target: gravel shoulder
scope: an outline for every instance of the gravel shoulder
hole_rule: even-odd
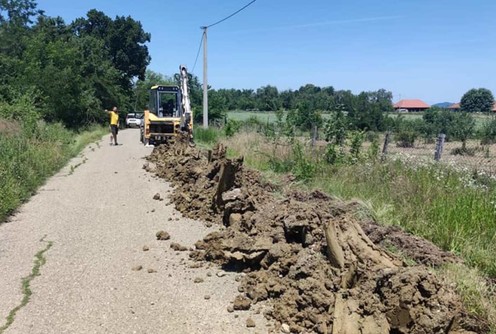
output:
[[[14,322],[3,332],[13,333],[266,333],[267,327],[262,316],[254,311],[228,313],[227,308],[237,294],[236,273],[217,274],[220,270],[217,266],[192,268],[186,252],[179,252],[169,248],[172,241],[189,247],[215,228],[207,228],[204,223],[185,218],[168,203],[167,195],[171,189],[168,183],[158,179],[143,170],[144,157],[152,151],[139,143],[137,130],[129,129],[119,133],[120,146],[109,146],[107,136],[97,144],[93,144],[52,178],[7,222],[0,225],[0,329],[11,310],[20,305],[23,298],[22,279],[30,274],[34,265],[35,255],[52,244],[43,256],[46,261],[40,268],[40,274],[30,282],[31,297],[27,304],[16,312]],[[155,233],[160,230],[166,230],[172,238],[166,241],[156,240]],[[247,317],[255,320],[256,328],[246,328]],[[163,196],[163,201],[151,199],[157,192]],[[194,283],[196,278],[201,278],[204,282]]]

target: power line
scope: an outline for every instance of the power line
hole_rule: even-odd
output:
[[[203,42],[203,34],[200,40],[199,46],[196,57],[193,68],[192,69],[191,73],[194,73],[194,70],[196,66],[200,51],[201,51],[201,47]]]
[[[218,24],[230,18],[243,10],[255,2],[257,0],[254,0],[252,1],[240,9],[228,16],[223,19],[205,27],[201,27],[204,28],[209,28]]]
[[[257,1],[255,0],[254,0],[249,3],[230,15],[210,25],[201,27],[204,31],[201,38],[198,49],[193,68],[192,69],[191,73],[195,73],[194,72],[197,62],[201,48],[203,42],[203,38],[206,32],[206,29],[216,25],[228,19],[237,14],[255,2]]]

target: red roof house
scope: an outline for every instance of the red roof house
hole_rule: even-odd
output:
[[[430,108],[430,106],[424,102],[418,99],[404,99],[394,104],[394,108],[397,112],[398,111],[419,112],[424,111]]]
[[[455,103],[451,105],[448,108],[449,110],[456,111],[460,110],[460,103]]]

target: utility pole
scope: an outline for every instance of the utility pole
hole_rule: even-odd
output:
[[[204,26],[200,28],[204,30],[203,35],[203,126],[206,130],[208,127],[208,89],[207,66],[207,26]]]

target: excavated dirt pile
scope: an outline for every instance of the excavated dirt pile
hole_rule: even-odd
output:
[[[444,284],[424,264],[437,265],[446,261],[456,261],[455,257],[447,255],[421,239],[411,237],[398,230],[386,230],[371,221],[358,221],[356,213],[356,203],[344,203],[317,191],[309,193],[293,192],[276,196],[274,185],[262,182],[261,174],[243,168],[243,159],[231,160],[225,158],[225,147],[219,146],[205,154],[183,142],[178,142],[172,145],[157,147],[148,159],[155,164],[154,172],[176,185],[172,198],[178,210],[188,217],[222,223],[226,228],[208,235],[196,244],[196,249],[189,254],[193,260],[217,262],[226,269],[245,273],[240,283],[241,294],[234,301],[234,310],[249,310],[254,304],[265,301],[272,307],[265,314],[266,318],[273,319],[282,330],[294,333],[364,334],[399,333],[486,333],[488,329],[484,322],[467,315],[460,300],[451,287]],[[409,267],[397,256],[386,251],[380,244],[392,245],[421,264]]]

